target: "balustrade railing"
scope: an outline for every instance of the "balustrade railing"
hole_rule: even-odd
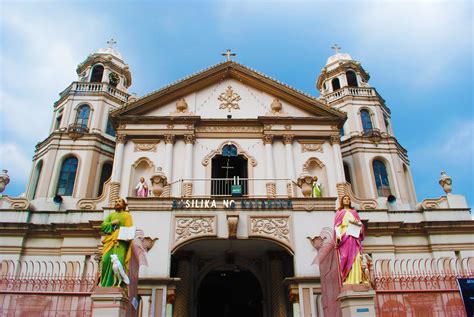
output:
[[[345,87],[343,88],[335,91],[331,93],[330,93],[324,97],[327,101],[329,103],[345,96],[361,96],[365,97],[370,96],[376,96],[377,94],[374,88],[352,87]]]
[[[128,94],[119,90],[110,84],[104,83],[79,82],[73,82],[70,86],[63,91],[60,95],[62,97],[70,92],[104,92],[122,101],[127,101],[130,94]]]

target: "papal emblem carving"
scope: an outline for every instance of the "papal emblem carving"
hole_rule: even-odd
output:
[[[221,103],[219,109],[228,109],[229,113],[232,109],[240,109],[239,105],[238,103],[241,99],[240,95],[234,92],[231,86],[229,85],[224,93],[221,93],[218,99]]]

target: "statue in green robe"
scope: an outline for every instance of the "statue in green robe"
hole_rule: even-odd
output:
[[[102,241],[103,246],[102,255],[102,259],[99,286],[103,287],[120,286],[122,285],[114,285],[114,277],[113,264],[111,260],[111,255],[116,254],[126,273],[128,275],[129,266],[131,255],[132,241],[118,240],[119,231],[120,227],[132,227],[133,225],[132,218],[129,212],[126,210],[127,204],[123,198],[118,198],[114,207],[115,211],[106,217],[102,224],[101,229],[105,234]],[[115,283],[117,283],[117,279],[115,279]]]

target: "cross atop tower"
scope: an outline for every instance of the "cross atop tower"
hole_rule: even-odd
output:
[[[113,48],[113,44],[114,46],[117,42],[112,38],[108,41],[107,42],[109,48]]]
[[[340,49],[341,49],[340,45],[339,47],[338,44],[334,44],[331,48],[335,51],[336,54],[338,54]]]
[[[231,56],[235,56],[238,54],[234,53],[233,52],[232,54],[230,49],[226,49],[228,50],[224,53],[221,53],[222,56],[226,56],[228,62],[229,61],[231,60]]]

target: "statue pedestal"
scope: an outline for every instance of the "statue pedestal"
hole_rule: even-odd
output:
[[[372,316],[376,316],[374,303],[375,291],[361,285],[349,286],[344,286],[342,290],[337,299],[340,303],[341,308],[343,317],[355,317]]]
[[[117,287],[97,287],[94,291],[91,296],[92,302],[92,317],[101,317],[105,316],[110,317],[126,317],[129,304],[129,300],[128,296],[124,294],[122,289]]]

